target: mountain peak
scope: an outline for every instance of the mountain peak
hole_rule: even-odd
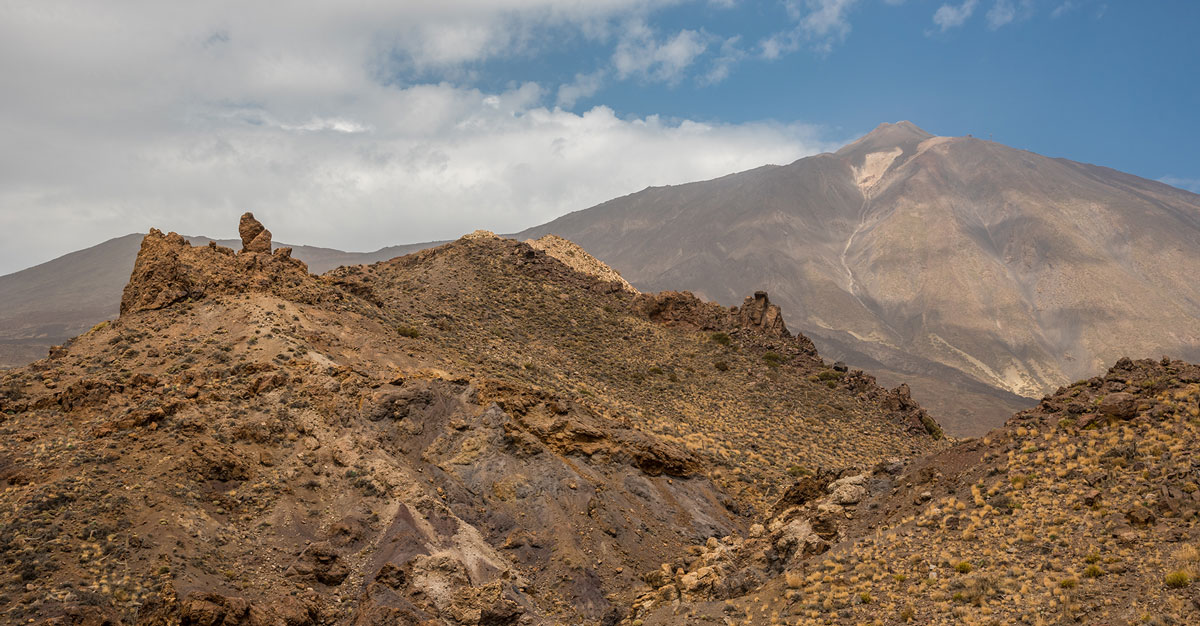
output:
[[[853,163],[859,163],[869,154],[879,152],[891,152],[898,148],[904,153],[911,154],[921,142],[936,136],[927,132],[907,120],[894,123],[883,123],[867,134],[837,151],[837,155],[848,159]]]

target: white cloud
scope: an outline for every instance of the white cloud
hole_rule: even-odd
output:
[[[837,45],[845,41],[851,31],[850,15],[860,0],[785,0],[784,6],[790,19],[795,24],[792,28],[774,33],[761,40],[758,45],[759,54],[762,58],[773,60],[797,51],[807,44],[817,53],[829,53]],[[905,0],[885,0],[883,4],[900,5]]]
[[[828,148],[809,126],[768,124],[711,125],[652,117],[623,119],[601,105],[578,114],[546,105],[580,101],[611,73],[579,76],[563,87],[525,83],[486,91],[451,82],[383,81],[398,63],[415,71],[528,51],[547,24],[564,24],[590,37],[612,36],[601,24],[618,14],[647,9],[657,2],[622,0],[564,4],[547,0],[461,0],[454,2],[357,3],[357,12],[315,2],[295,6],[285,20],[275,7],[250,3],[6,4],[0,10],[0,76],[6,91],[0,102],[0,273],[6,273],[115,236],[156,227],[187,233],[231,237],[239,212],[253,209],[282,241],[363,250],[399,243],[451,237],[478,228],[510,232],[647,186],[696,180],[772,162],[781,163]],[[650,64],[627,63],[631,75],[671,81],[720,40],[693,30],[650,39]],[[444,34],[458,46],[424,49],[421,43]],[[717,58],[736,57],[736,42],[724,41]]]
[[[712,63],[712,67],[700,80],[705,84],[715,84],[724,80],[731,74],[733,67],[739,63],[747,57],[747,53],[739,47],[741,36],[734,36],[722,42],[719,53]]]
[[[989,29],[995,30],[1012,23],[1022,21],[1031,18],[1035,11],[1034,0],[996,0],[986,15]]]
[[[671,83],[677,83],[683,78],[685,70],[707,49],[713,37],[693,30],[684,29],[667,39],[660,41],[652,28],[640,19],[627,22],[613,55],[612,62],[618,77],[622,79],[633,78]]]
[[[965,0],[961,5],[944,4],[935,12],[932,19],[942,32],[961,26],[972,15],[979,0]]]
[[[603,69],[587,74],[576,74],[573,82],[561,85],[558,89],[556,101],[557,106],[570,109],[574,107],[579,100],[589,98],[595,95],[603,86],[606,73]]]
[[[1066,0],[1053,9],[1050,14],[1052,18],[1058,18],[1073,10],[1076,6],[1075,3],[1070,0]]]
[[[989,28],[994,30],[1010,23],[1016,18],[1016,9],[1010,0],[998,0],[989,10],[986,15]]]
[[[858,0],[808,0],[804,3],[808,10],[806,15],[801,18],[800,22],[805,31],[817,39],[832,38],[840,41],[850,32],[850,25],[847,18],[848,11],[856,4]]]

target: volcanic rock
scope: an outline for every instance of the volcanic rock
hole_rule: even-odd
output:
[[[738,318],[742,326],[762,332],[770,336],[789,337],[791,336],[784,323],[780,307],[769,302],[768,294],[764,291],[757,291],[752,296],[745,299],[738,312]]]
[[[250,212],[246,212],[240,217],[239,232],[243,247],[241,252],[271,253],[271,234]]]

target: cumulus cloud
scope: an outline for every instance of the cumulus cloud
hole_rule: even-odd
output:
[[[458,82],[413,79],[434,66],[523,53],[535,44],[528,34],[553,23],[604,37],[598,23],[654,3],[616,0],[566,4],[537,0],[463,0],[454,2],[359,3],[361,11],[334,10],[314,1],[294,8],[286,20],[264,5],[212,3],[109,5],[81,2],[48,10],[43,3],[9,4],[0,10],[0,75],[5,85],[0,114],[0,275],[118,235],[159,227],[186,233],[231,237],[239,212],[253,209],[282,241],[363,250],[399,243],[453,237],[479,227],[509,233],[647,186],[696,180],[772,162],[782,163],[828,148],[810,126],[761,123],[718,125],[655,117],[623,118],[603,105],[577,113],[558,108],[587,99],[605,75],[581,75],[565,86],[524,83],[486,90]],[[699,32],[650,36],[652,63],[625,65],[630,74],[669,79],[695,59],[697,48],[718,45]],[[400,35],[438,30],[461,48],[426,49]]]
[[[576,103],[580,100],[592,97],[600,90],[603,85],[606,72],[602,69],[588,74],[576,74],[574,81],[559,86],[556,101],[557,106],[570,109],[575,107]]]
[[[943,4],[933,15],[933,21],[940,29],[943,32],[963,25],[968,18],[972,15],[979,0],[966,0],[959,5],[947,4]]]

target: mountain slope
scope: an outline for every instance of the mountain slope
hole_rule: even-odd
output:
[[[803,479],[790,488],[769,519],[746,535],[718,538],[674,568],[662,569],[646,577],[655,589],[639,597],[632,616],[646,625],[704,623],[731,617],[741,624],[1155,624],[1194,624],[1200,619],[1200,476],[1200,367],[1179,361],[1121,360],[1105,374],[1065,387],[986,436],[916,460]],[[731,592],[722,580],[770,577],[766,584]]]
[[[343,267],[316,277],[285,248],[271,254],[189,244],[182,236],[151,231],[142,244],[116,320],[95,328],[29,366],[0,376],[0,607],[5,622],[45,621],[66,624],[614,624],[644,586],[639,575],[716,536],[743,532],[791,476],[941,449],[936,424],[901,390],[883,391],[868,375],[827,367],[806,338],[788,333],[780,310],[759,293],[732,310],[679,293],[638,294],[605,277],[601,263],[577,258],[581,272],[528,245],[481,232],[439,247],[374,265]]]
[[[952,432],[981,433],[1043,393],[1076,378],[1088,376],[1127,353],[1200,358],[1200,286],[1191,278],[1200,272],[1200,196],[1101,167],[1050,158],[969,137],[936,137],[906,122],[885,125],[835,153],[808,157],[786,166],[768,166],[703,182],[647,190],[574,213],[517,235],[526,238],[552,233],[574,240],[642,289],[683,288],[727,304],[737,301],[735,285],[753,284],[769,291],[791,313],[793,322],[834,356],[871,369],[885,381],[910,380],[918,399],[931,406]]]

